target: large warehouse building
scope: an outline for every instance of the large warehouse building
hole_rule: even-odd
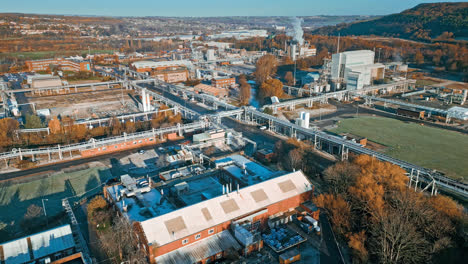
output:
[[[72,71],[76,72],[83,71],[91,71],[90,63],[86,61],[77,61],[62,58],[52,59],[36,60],[26,61],[25,63],[29,71],[50,71],[50,65],[56,65],[59,70],[66,71]]]
[[[105,196],[125,215],[132,221],[142,246],[146,252],[151,263],[164,264],[176,264],[209,263],[225,257],[231,251],[244,253],[259,249],[264,245],[257,232],[264,230],[273,220],[285,216],[311,198],[313,187],[304,174],[300,171],[289,173],[271,171],[267,168],[262,166],[239,155],[221,159],[218,169],[223,172],[219,177],[209,176],[197,176],[179,183],[168,189],[160,190],[144,188],[144,193],[135,195],[131,198],[120,195],[127,192],[128,188],[121,185],[104,188]],[[186,205],[181,207],[171,204],[172,199]],[[134,187],[132,193],[136,192]]]
[[[172,83],[183,82],[189,79],[189,73],[188,69],[193,65],[190,61],[182,60],[177,60],[173,61],[138,61],[131,64],[131,68],[136,71],[141,73],[145,73],[156,78],[157,79],[168,83]]]

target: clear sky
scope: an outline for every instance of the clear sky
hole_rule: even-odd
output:
[[[324,15],[382,15],[396,13],[414,6],[420,3],[435,2],[440,1],[412,0],[0,0],[0,12],[11,12],[45,14],[92,15],[115,16],[193,16],[197,17],[204,16],[301,16]],[[447,0],[444,2],[457,2],[451,0]]]

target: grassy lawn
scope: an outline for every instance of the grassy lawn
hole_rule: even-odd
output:
[[[0,53],[0,57],[4,56],[11,56],[20,58],[31,59],[35,60],[36,59],[43,59],[52,58],[57,55],[58,56],[68,56],[75,55],[88,54],[88,50],[76,50],[74,51],[48,51],[26,52],[16,52],[4,53]],[[114,50],[91,50],[91,54],[98,54],[103,53],[112,54]]]
[[[42,207],[42,199],[49,199],[44,202],[46,210],[48,216],[53,216],[63,211],[62,204],[62,198],[72,197],[69,202],[71,203],[84,197],[93,195],[103,190],[100,185],[112,176],[110,172],[107,168],[101,168],[91,168],[74,172],[57,174],[43,179],[40,179],[29,182],[10,185],[0,183],[0,228],[6,225],[15,232],[20,232],[20,223],[29,206],[33,204]]]
[[[341,120],[336,129],[331,131],[335,133],[349,133],[360,136],[366,137],[370,140],[386,146],[384,153],[396,158],[403,160],[428,168],[435,169],[444,173],[449,177],[466,181],[468,180],[468,136],[460,133],[431,127],[423,126],[413,123],[408,123],[393,119],[377,117],[359,117],[349,119]]]

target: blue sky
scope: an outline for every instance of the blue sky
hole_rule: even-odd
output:
[[[409,0],[0,0],[0,12],[12,12],[46,14],[65,14],[88,15],[121,16],[235,16],[301,16],[324,15],[382,15],[396,13],[414,6],[420,3],[435,2],[439,1]],[[446,0],[446,2],[455,2],[457,1]]]

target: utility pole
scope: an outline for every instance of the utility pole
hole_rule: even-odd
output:
[[[46,220],[46,225],[48,228],[48,218],[46,212],[44,201],[48,201],[48,199],[42,199],[41,198],[42,202],[44,213]]]

